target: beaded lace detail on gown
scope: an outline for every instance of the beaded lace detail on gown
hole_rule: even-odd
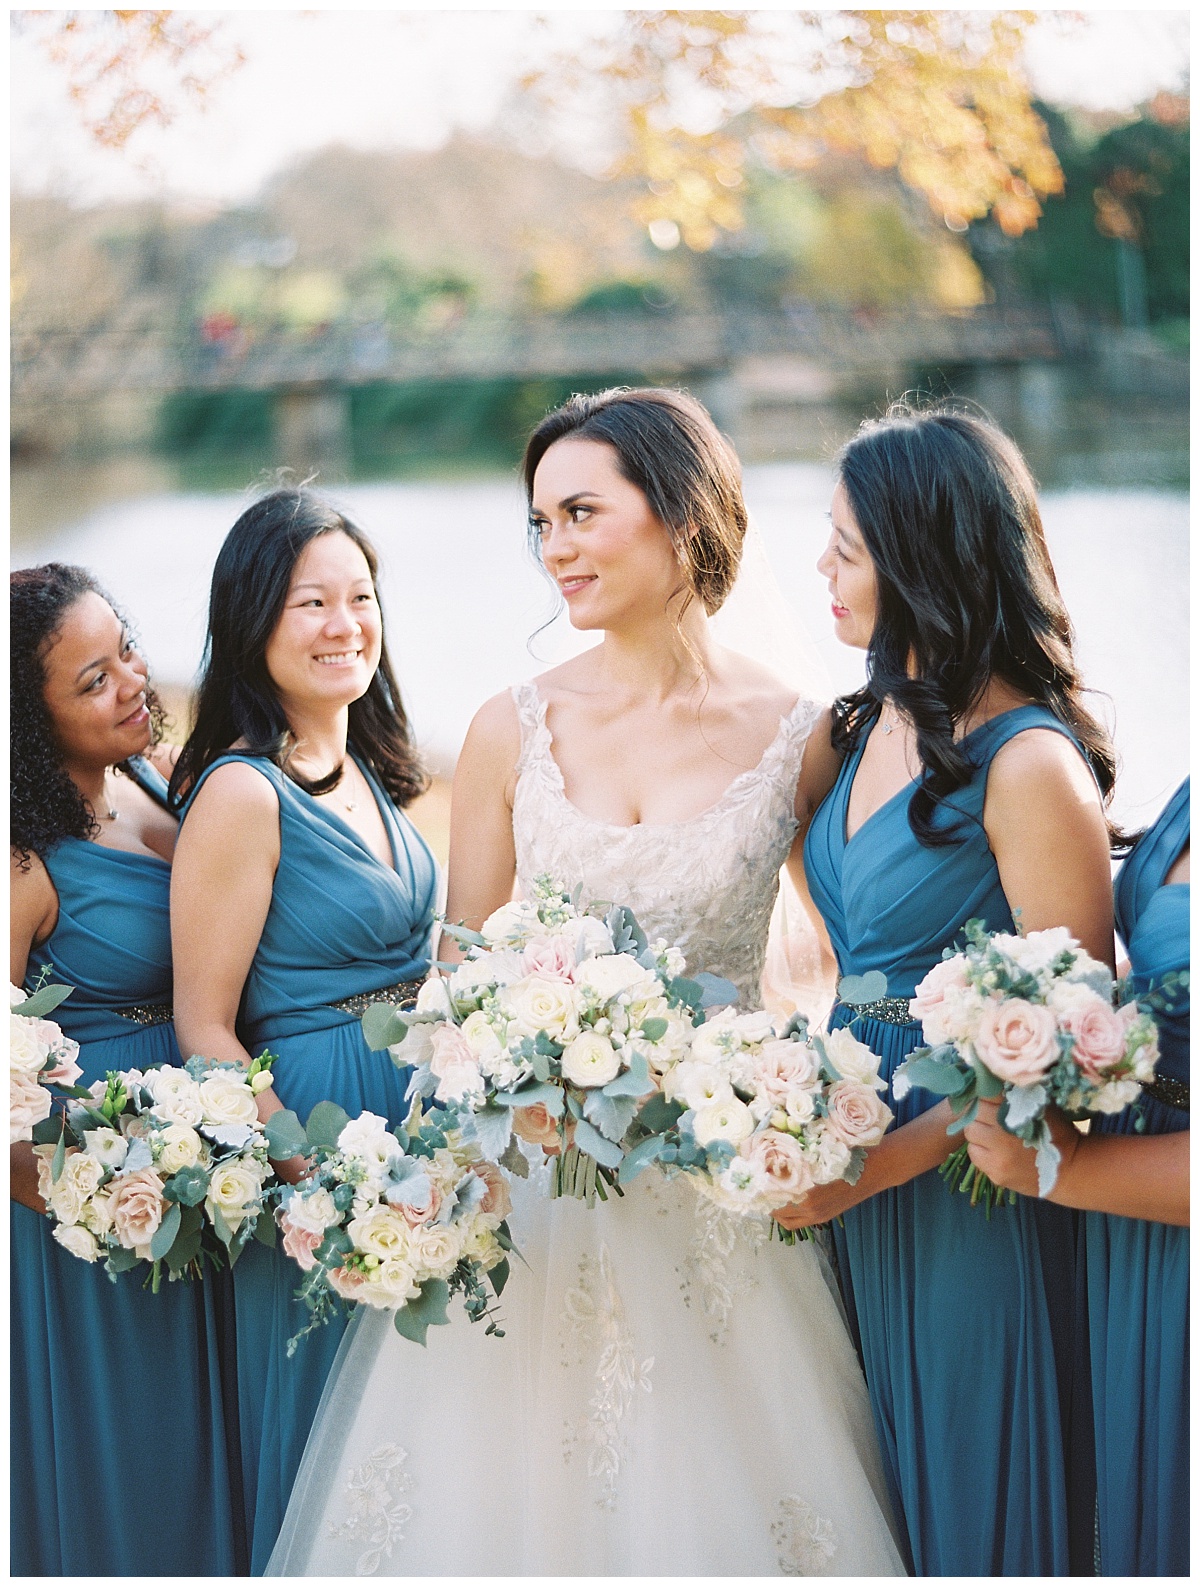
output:
[[[737,985],[743,1007],[758,1004],[769,924],[782,868],[797,832],[794,801],[803,749],[822,706],[803,699],[781,720],[779,731],[757,766],[736,777],[719,800],[700,815],[684,822],[624,827],[586,817],[567,798],[562,774],[553,756],[545,703],[532,681],[513,688],[522,741],[513,811],[518,887],[526,895],[537,877],[546,874],[568,891],[581,883],[583,901],[609,900],[630,906],[651,940],[661,936],[681,947],[690,969],[722,975]]]

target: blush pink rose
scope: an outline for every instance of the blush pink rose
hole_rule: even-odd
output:
[[[316,1263],[315,1251],[324,1238],[323,1234],[299,1228],[292,1224],[285,1215],[281,1221],[283,1233],[282,1246],[285,1254],[295,1260],[304,1271],[310,1270]]]
[[[558,1151],[561,1145],[557,1121],[549,1112],[544,1103],[540,1102],[513,1110],[513,1127],[515,1134],[525,1141],[541,1146],[546,1151]],[[567,1120],[567,1141],[569,1145],[574,1132],[574,1120]]]
[[[409,1227],[414,1228],[431,1221],[437,1216],[442,1200],[441,1193],[431,1179],[428,1179],[429,1188],[427,1196],[420,1202],[406,1202],[396,1205],[394,1210],[398,1211]]]
[[[10,1143],[29,1140],[34,1125],[49,1117],[52,1101],[51,1095],[28,1074],[13,1069],[10,1073]]]
[[[147,1245],[161,1224],[165,1209],[161,1180],[153,1168],[144,1168],[116,1180],[109,1203],[114,1230],[121,1245],[129,1249]]]
[[[968,986],[963,957],[958,956],[937,962],[918,985],[910,1002],[910,1011],[913,1018],[922,1022],[926,1039],[936,1044],[954,1040],[957,1033],[955,1022],[950,1017],[958,1000],[953,994],[964,992]]]
[[[523,975],[572,983],[577,960],[573,945],[562,935],[529,943],[522,955]]]
[[[774,1103],[782,1107],[790,1094],[812,1086],[819,1079],[820,1061],[815,1052],[804,1043],[784,1040],[775,1040],[765,1043],[754,1063],[753,1076],[757,1089]]]
[[[79,1049],[79,1043],[70,1038],[62,1036],[58,1044],[58,1058],[53,1067],[43,1072],[41,1079],[43,1084],[56,1084],[73,1087],[83,1072],[76,1060]]]
[[[434,1024],[430,1032],[431,1056],[429,1061],[431,1073],[439,1080],[436,1095],[440,1101],[459,1100],[468,1095],[482,1093],[483,1088],[478,1059],[458,1026],[448,1022]]]
[[[984,1006],[974,1038],[974,1046],[980,1060],[998,1079],[1020,1086],[1032,1085],[1042,1079],[1058,1058],[1057,1021],[1050,1008],[1015,999],[989,1000]]]
[[[882,1139],[891,1118],[890,1110],[872,1087],[851,1080],[841,1080],[832,1085],[827,1094],[828,1126],[835,1136],[850,1148],[875,1146]]]
[[[360,1300],[362,1291],[369,1283],[364,1275],[356,1270],[342,1267],[330,1269],[327,1276],[331,1288],[343,1299],[352,1303]]]
[[[812,1187],[814,1181],[810,1165],[806,1162],[797,1140],[783,1132],[768,1128],[743,1142],[739,1154],[751,1165],[764,1189],[765,1198],[773,1205],[784,1206],[799,1199]]]
[[[508,1183],[499,1168],[488,1160],[473,1165],[472,1170],[487,1185],[487,1193],[480,1207],[481,1212],[498,1216],[503,1219],[509,1215],[512,1206]]]
[[[1085,1074],[1094,1081],[1101,1081],[1125,1059],[1129,1022],[1122,1011],[1114,1010],[1101,996],[1097,995],[1066,1015],[1064,1024],[1074,1037],[1073,1056]]]

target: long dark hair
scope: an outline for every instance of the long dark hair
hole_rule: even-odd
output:
[[[741,557],[747,522],[737,455],[700,402],[686,393],[668,389],[615,387],[595,394],[577,394],[541,421],[528,440],[521,470],[527,498],[531,504],[535,471],[551,445],[567,436],[607,443],[614,449],[622,475],[641,490],[654,514],[668,531],[687,582],[683,611],[694,596],[699,598],[710,615],[720,608],[734,583]]]
[[[294,568],[305,547],[319,535],[344,532],[362,551],[378,594],[378,558],[369,540],[350,519],[304,486],[274,490],[253,503],[237,520],[221,547],[212,574],[207,639],[196,704],[195,723],[170,780],[171,805],[180,805],[209,765],[241,739],[246,754],[271,760],[305,791],[319,794],[337,785],[342,768],[317,782],[309,782],[288,764],[295,742],[265,660],[265,650],[284,610]],[[366,693],[349,706],[348,743],[371,768],[396,805],[406,805],[428,785],[414,746],[385,643],[376,672]]]
[[[969,781],[974,769],[969,753],[954,738],[955,727],[980,700],[991,678],[1001,679],[1020,695],[1047,708],[1075,734],[1107,805],[1116,779],[1116,755],[1108,732],[1082,705],[1083,685],[1073,652],[1073,633],[1046,544],[1033,478],[1018,448],[987,416],[946,405],[923,409],[896,403],[883,419],[866,423],[838,457],[838,474],[877,576],[877,617],[868,650],[866,685],[833,703],[833,744],[844,754],[853,748],[888,696],[915,724],[918,754],[926,773],[909,802],[909,822],[919,841],[931,846],[956,840],[955,826],[934,825],[935,811],[949,794]],[[1109,839],[1118,847],[1128,840],[1110,820]]]
[[[22,869],[28,869],[32,854],[42,858],[64,837],[88,838],[99,830],[92,808],[64,768],[45,699],[45,658],[74,604],[89,592],[105,600],[132,636],[130,625],[90,572],[75,565],[51,563],[10,573],[10,712],[11,748],[10,771],[10,842]],[[157,696],[147,685],[146,700],[151,719],[151,743],[160,741],[165,713]]]

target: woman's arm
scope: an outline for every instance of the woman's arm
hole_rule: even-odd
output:
[[[520,731],[514,702],[508,693],[494,697],[480,709],[470,725],[457,766],[453,782],[446,919],[478,930],[484,919],[512,898],[516,864],[512,825],[512,809],[520,747]],[[462,956],[452,937],[444,933],[440,951],[443,958],[455,959]]]
[[[22,857],[14,852],[10,856],[10,983],[18,987],[22,986],[27,972],[29,955],[34,945],[43,941],[51,934],[57,922],[58,902],[56,891],[40,858],[32,854],[23,869]],[[40,1213],[46,1210],[38,1190],[38,1177],[32,1143],[23,1140],[10,1145],[10,1197]]]
[[[1054,1108],[1047,1115],[1052,1137],[1062,1156],[1055,1186],[1046,1199],[1064,1206],[1186,1227],[1189,1223],[1189,1131],[1154,1136],[1083,1134]],[[980,1103],[978,1115],[966,1131],[971,1161],[998,1184],[1030,1196],[1038,1196],[1035,1152],[1001,1126],[998,1118],[999,1100]]]

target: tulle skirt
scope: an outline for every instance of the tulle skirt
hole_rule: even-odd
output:
[[[386,1313],[362,1312],[347,1331],[318,1413],[268,1575],[902,1575],[868,1399],[826,1256],[819,1245],[768,1242],[766,1221],[740,1219],[703,1202],[686,1179],[667,1181],[651,1169],[604,1206],[547,1198],[538,1183],[516,1185],[512,1227],[523,1248],[501,1302],[503,1339],[453,1313],[450,1326],[430,1330],[425,1351],[396,1334]]]

